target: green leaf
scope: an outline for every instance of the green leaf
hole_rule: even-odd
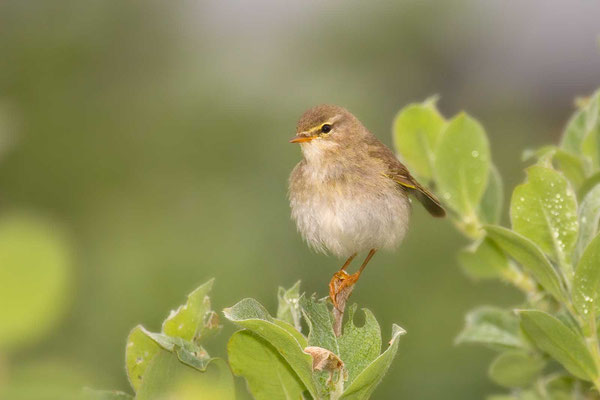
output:
[[[564,302],[566,301],[560,278],[548,260],[537,246],[533,242],[513,231],[499,226],[486,226],[485,229],[489,237],[503,250],[510,256],[516,260],[525,270],[529,271],[542,286],[559,301]]]
[[[490,365],[489,374],[490,378],[497,384],[507,387],[526,387],[533,383],[533,382],[545,366],[545,362],[541,359],[532,354],[527,353],[523,351],[509,351],[499,355]]]
[[[279,287],[278,292],[278,300],[277,319],[285,321],[294,326],[299,331],[301,331],[301,323],[300,325],[301,313],[299,302],[300,294],[299,290],[300,286],[300,281],[297,281],[291,288],[286,290],[282,287]]]
[[[465,114],[461,113],[450,121],[445,130],[437,147],[434,166],[434,175],[439,186],[439,191],[444,202],[450,206],[461,215],[473,218],[487,186],[490,164],[490,154],[488,141],[484,129],[476,120]]]
[[[528,178],[527,182],[516,187],[512,196],[510,212],[513,228],[516,232],[528,238],[538,245],[544,252],[560,263],[563,269],[570,258],[570,254],[576,242],[578,229],[576,196],[565,178],[559,173],[553,169],[540,166],[534,166],[527,169]]]
[[[500,220],[502,210],[503,196],[503,186],[501,177],[496,167],[492,164],[490,164],[489,176],[487,186],[479,205],[478,212],[481,222],[489,224],[497,224]]]
[[[578,199],[584,199],[591,190],[595,188],[599,183],[600,185],[600,172],[598,172],[586,179],[579,189],[577,195]]]
[[[600,91],[596,91],[590,98],[585,100],[585,104],[577,110],[568,123],[562,139],[561,146],[566,150],[576,154],[584,154],[592,158],[596,158],[598,153],[594,154],[594,146],[597,145],[596,139],[598,134],[600,99]],[[597,162],[597,158],[594,160]]]
[[[295,336],[288,331],[277,324],[260,303],[253,299],[244,299],[232,307],[224,310],[225,317],[240,326],[249,330],[256,334],[271,344],[286,361],[298,376],[313,398],[318,398],[320,393],[313,379],[312,372],[312,360],[311,356],[303,351],[306,346],[299,343]]]
[[[488,237],[478,243],[474,243],[475,247],[471,247],[461,250],[458,256],[459,262],[465,274],[474,279],[485,279],[502,278],[510,268],[508,259],[502,250]]]
[[[126,393],[118,391],[99,390],[95,390],[84,387],[82,395],[82,400],[133,400],[134,397]]]
[[[248,330],[243,330],[235,333],[230,339],[227,346],[229,363],[234,374],[245,378],[249,389],[256,400],[300,399],[305,389],[303,384],[287,362],[266,340]]]
[[[164,349],[168,351],[173,352],[177,355],[181,362],[200,371],[204,371],[212,359],[203,347],[196,344],[196,343],[185,340],[181,338],[168,336],[163,334],[149,332],[142,328],[142,332],[144,333]]]
[[[172,337],[162,334],[149,332],[141,326],[137,326],[131,332],[128,338],[126,353],[126,365],[129,379],[131,384],[134,389],[138,388],[143,380],[145,371],[155,355],[159,353],[160,347],[170,352],[175,353],[181,362],[200,371],[205,371],[210,362],[213,360],[204,349],[196,344],[177,337]]]
[[[340,352],[338,341],[333,330],[331,315],[325,300],[317,300],[315,296],[307,297],[303,295],[300,299],[300,305],[304,316],[309,328],[308,345],[327,349],[339,356]]]
[[[573,154],[561,149],[557,149],[554,155],[554,159],[558,165],[558,168],[562,171],[566,178],[570,181],[574,188],[579,188],[584,182],[586,177],[584,164],[580,158]]]
[[[599,140],[600,132],[600,91],[598,91],[590,98],[585,107],[586,117],[586,134],[581,145],[582,153],[590,159],[595,168],[598,168],[600,159],[600,144]]]
[[[354,379],[374,360],[379,356],[381,349],[381,336],[380,327],[372,312],[365,308],[363,310],[365,317],[365,324],[361,327],[357,327],[354,323],[354,315],[357,308],[356,303],[347,310],[348,314],[348,319],[344,327],[343,334],[338,340],[340,351],[340,357],[344,363],[348,374],[346,385],[351,384]]]
[[[70,244],[61,227],[48,220],[22,212],[0,215],[0,352],[5,354],[9,351],[34,342],[47,335],[56,325],[64,314],[72,289],[72,250]]]
[[[573,291],[572,296],[574,305],[582,315],[586,315],[590,314],[590,318],[595,318],[596,313],[599,311],[598,301],[600,297],[600,235],[597,235],[589,244],[585,250],[579,262],[577,267],[573,284]]]
[[[575,154],[581,154],[581,145],[586,134],[587,133],[585,128],[586,122],[586,116],[584,110],[577,110],[569,120],[565,129],[561,142],[561,147]]]
[[[535,310],[524,310],[519,312],[521,319],[521,327],[535,345],[559,362],[572,374],[581,379],[588,380],[596,379],[598,374],[594,361],[585,344],[583,338],[569,328],[556,318],[544,312]]]
[[[163,333],[169,336],[182,338],[187,341],[192,341],[199,343],[207,337],[219,331],[221,327],[218,323],[218,315],[211,310],[210,299],[208,295],[211,290],[215,280],[213,278],[193,291],[188,297],[186,304],[181,306],[176,310],[171,312],[171,315],[163,322],[162,329]]]
[[[436,102],[437,98],[431,98],[420,104],[411,104],[403,108],[397,115],[393,124],[393,135],[395,147],[397,152],[410,168],[413,173],[418,177],[428,181],[432,179],[432,167],[434,160],[435,150],[443,129],[446,123],[444,119],[438,111],[436,107]]]
[[[315,295],[308,297],[304,295],[300,299],[300,306],[306,322],[309,327],[308,342],[309,346],[326,349],[333,353],[339,358],[340,353],[338,340],[334,333],[331,314],[329,310],[328,305],[325,300],[317,300]],[[314,371],[314,377],[323,390],[328,390],[328,381],[330,381],[330,377],[329,373],[322,371]]]
[[[520,337],[518,320],[515,315],[505,310],[499,308],[487,306],[483,306],[473,310],[467,314],[465,327],[456,339],[456,344],[469,343],[475,343],[487,345],[497,349],[516,348],[524,348],[527,346]]]
[[[597,234],[600,221],[600,183],[587,193],[581,204],[579,211],[579,219],[580,225],[579,232],[579,236],[577,244],[577,259],[579,258],[591,240]]]
[[[142,383],[136,395],[136,400],[176,399],[181,400],[223,400],[235,398],[233,378],[226,363],[222,360],[216,358],[203,373],[180,362],[176,355],[165,350],[161,350],[150,363],[146,372]]]
[[[145,372],[151,361],[160,351],[160,346],[148,336],[146,330],[138,324],[130,333],[127,340],[126,353],[126,369],[129,381],[133,389],[137,391],[142,383]]]
[[[392,337],[390,341],[390,346],[378,357],[365,368],[352,382],[344,391],[340,399],[350,400],[369,399],[371,395],[386,373],[394,358],[397,352],[399,337],[406,333],[402,328],[394,324],[392,328]]]
[[[557,375],[546,381],[545,386],[546,392],[551,400],[564,400],[581,399],[585,398],[580,394],[581,386],[575,378],[569,375]]]

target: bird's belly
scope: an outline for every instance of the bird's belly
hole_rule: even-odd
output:
[[[408,198],[401,192],[394,187],[389,190],[373,195],[368,195],[358,192],[351,196],[319,194],[292,204],[292,213],[300,231],[309,244],[317,250],[328,251],[339,257],[347,257],[356,252],[367,251],[371,249],[392,248],[399,244],[405,235],[408,225],[410,213],[410,204]]]

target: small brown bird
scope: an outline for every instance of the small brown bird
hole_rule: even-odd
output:
[[[293,218],[302,236],[313,249],[322,252],[329,252],[338,257],[348,259],[330,282],[330,298],[337,308],[336,296],[344,288],[354,285],[370,260],[378,249],[392,249],[400,243],[407,232],[410,214],[410,203],[408,195],[414,195],[433,216],[442,218],[446,214],[436,197],[413,178],[405,166],[396,158],[395,154],[366,129],[356,117],[344,108],[333,105],[320,105],[307,110],[301,117],[296,128],[297,135],[289,141],[300,144],[304,159],[292,171],[289,181],[289,196]],[[357,254],[368,250],[368,254],[358,272],[350,275],[345,271]]]

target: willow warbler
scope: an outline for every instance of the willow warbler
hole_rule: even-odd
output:
[[[306,111],[297,124],[295,137],[289,142],[300,144],[303,158],[292,171],[289,181],[289,196],[292,217],[304,239],[313,249],[347,259],[341,268],[333,277],[330,283],[330,298],[337,308],[336,295],[344,288],[354,285],[367,264],[378,249],[393,249],[401,242],[407,232],[411,208],[409,195],[413,195],[435,217],[445,217],[445,211],[434,195],[414,179],[406,168],[396,157],[394,153],[369,132],[357,118],[344,108],[333,105],[318,105]],[[345,271],[357,254],[364,251],[369,253],[357,273],[350,275]]]

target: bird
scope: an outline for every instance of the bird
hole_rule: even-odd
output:
[[[318,252],[327,253],[346,260],[340,269],[333,276],[329,285],[329,296],[334,306],[337,307],[337,296],[341,291],[354,285],[369,262],[379,249],[393,250],[401,243],[407,232],[411,213],[411,203],[409,196],[416,198],[433,217],[444,217],[446,213],[440,202],[432,192],[418,182],[390,149],[379,140],[348,110],[337,105],[323,104],[312,107],[303,113],[296,126],[296,135],[289,142],[300,144],[302,159],[290,173],[288,193],[292,217],[301,235],[311,248]],[[346,270],[357,255],[363,252],[369,252],[356,273],[348,274]]]

